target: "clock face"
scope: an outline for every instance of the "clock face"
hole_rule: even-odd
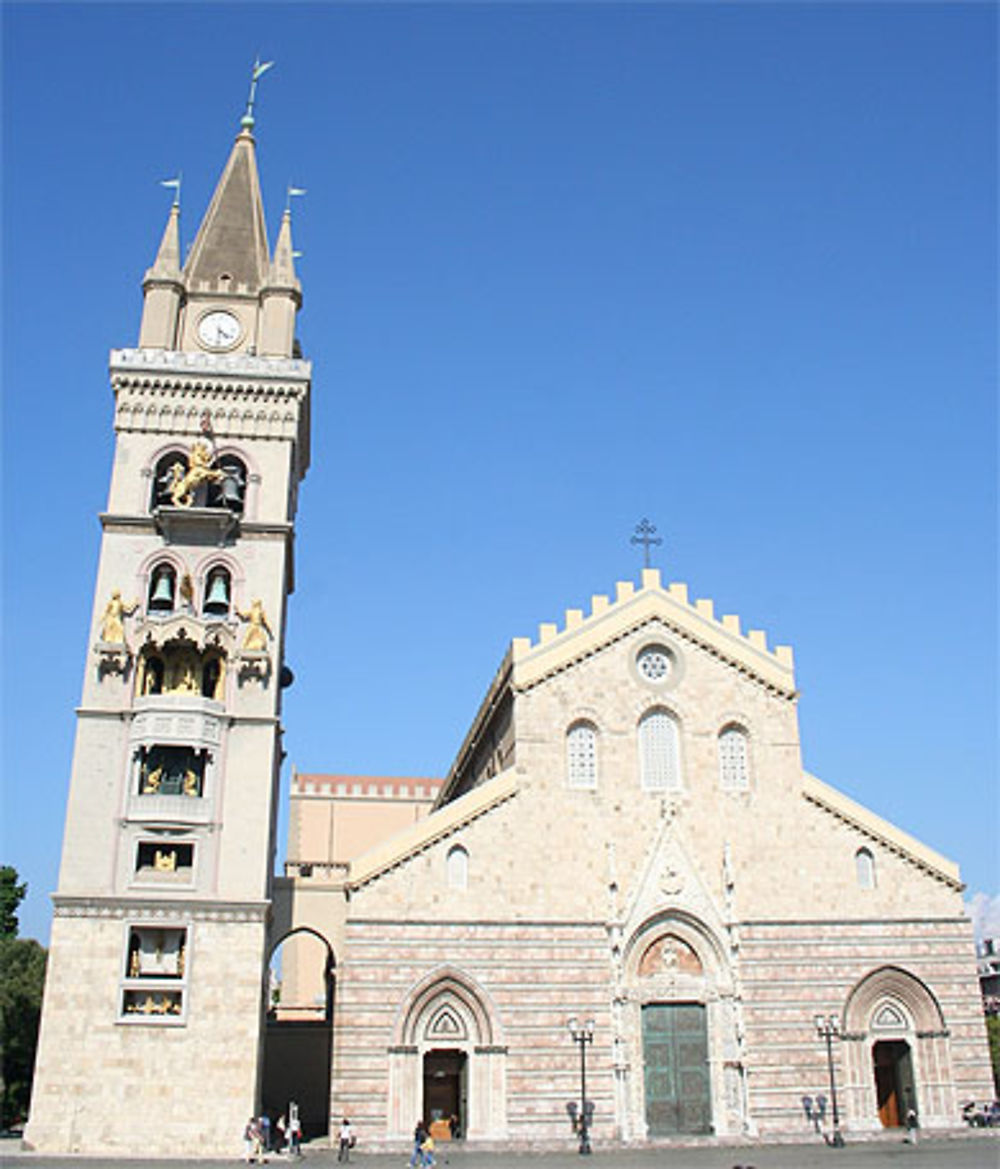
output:
[[[198,323],[197,332],[200,341],[206,348],[225,349],[234,345],[240,337],[241,329],[238,319],[230,312],[223,310],[214,310],[205,314]]]

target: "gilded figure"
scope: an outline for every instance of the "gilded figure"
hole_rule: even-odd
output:
[[[114,589],[102,615],[100,637],[101,641],[110,644],[124,644],[124,618],[135,612],[139,605],[138,600],[128,604],[123,602],[120,590]]]
[[[268,637],[274,637],[273,633],[268,623],[261,599],[257,598],[252,601],[249,611],[236,610],[238,617],[249,624],[244,641],[243,649],[253,651],[265,651],[268,646]]]
[[[186,471],[180,461],[173,463],[167,473],[167,491],[174,506],[183,507],[192,506],[196,489],[207,483],[218,483],[225,478],[223,471],[211,467],[212,456],[208,445],[198,439],[192,446],[189,455],[189,465]]]

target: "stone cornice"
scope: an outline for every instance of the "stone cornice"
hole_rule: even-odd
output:
[[[270,901],[246,902],[187,899],[177,889],[166,891],[163,897],[155,897],[145,893],[134,896],[68,895],[56,893],[52,897],[55,917],[60,918],[146,919],[265,923],[270,909]]]
[[[257,381],[286,381],[307,382],[311,379],[312,366],[310,361],[298,358],[266,357],[247,354],[217,354],[155,349],[119,349],[110,351],[109,364],[112,377],[119,372],[140,373],[147,376],[153,373],[206,377],[250,379]]]

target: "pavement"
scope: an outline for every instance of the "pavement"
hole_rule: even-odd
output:
[[[539,1162],[538,1169],[821,1169],[970,1169],[1000,1169],[1000,1132],[986,1131],[945,1139],[921,1139],[915,1147],[893,1139],[849,1144],[838,1150],[820,1143],[771,1145],[761,1144],[720,1147],[666,1147],[602,1151],[599,1146],[584,1163],[575,1151],[534,1153],[481,1152],[458,1148],[439,1154],[436,1169],[522,1169]],[[0,1164],[16,1165],[16,1169],[89,1169],[107,1165],[117,1169],[191,1169],[196,1166],[219,1166],[243,1163],[238,1148],[230,1159],[131,1159],[88,1157],[53,1157],[23,1150],[18,1140],[0,1140]],[[318,1142],[305,1148],[301,1159],[271,1154],[267,1163],[273,1168],[287,1166],[299,1169],[331,1169],[338,1164],[336,1151]],[[404,1154],[372,1154],[356,1151],[349,1162],[356,1169],[405,1169],[408,1163]]]

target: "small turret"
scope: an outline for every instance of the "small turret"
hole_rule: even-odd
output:
[[[302,303],[301,285],[295,274],[291,230],[290,209],[285,210],[266,284],[261,292],[262,311],[259,350],[262,355],[292,357],[296,314]]]
[[[180,264],[179,221],[179,204],[175,201],[171,209],[158,251],[153,264],[147,271],[143,281],[144,301],[139,340],[139,348],[172,349],[176,347],[177,326],[184,295],[184,287]]]

